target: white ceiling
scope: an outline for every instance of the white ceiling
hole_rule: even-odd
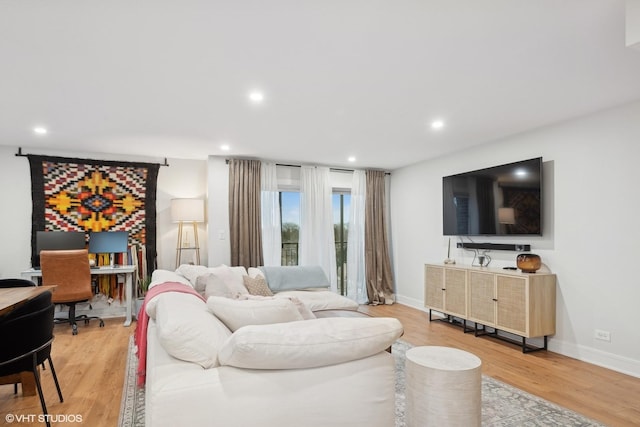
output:
[[[288,162],[393,169],[425,159],[640,99],[640,52],[625,47],[624,0],[438,0],[271,0],[267,1],[159,0],[4,0],[0,4],[0,145],[21,146],[25,152],[37,153],[39,149],[73,150],[179,158],[206,158],[207,154],[254,157]],[[250,105],[246,94],[255,87],[265,92],[264,105]],[[437,133],[429,129],[430,120],[444,118],[447,126]],[[39,137],[30,131],[36,123],[48,127],[49,135]],[[232,147],[227,154],[219,149],[224,141]],[[358,158],[353,164],[347,162],[348,155]]]

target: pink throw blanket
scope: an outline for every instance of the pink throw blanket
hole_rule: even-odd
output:
[[[150,288],[146,295],[143,303],[137,315],[137,323],[134,338],[137,349],[138,364],[137,371],[137,385],[140,387],[145,384],[146,374],[147,331],[149,319],[145,309],[148,302],[159,294],[166,292],[173,292],[190,293],[205,301],[206,301],[199,293],[189,286],[178,282],[166,282]]]

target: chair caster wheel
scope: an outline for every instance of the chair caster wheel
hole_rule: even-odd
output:
[[[104,321],[102,320],[100,320],[99,327],[104,327],[105,325]]]
[[[89,320],[87,319],[84,320],[85,325],[88,325],[89,324]]]
[[[72,335],[77,335],[78,333],[77,325],[72,325]]]

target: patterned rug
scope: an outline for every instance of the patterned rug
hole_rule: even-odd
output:
[[[482,375],[482,426],[512,427],[531,426],[544,426],[555,427],[566,426],[603,427],[603,425],[574,412],[487,376]],[[405,352],[413,346],[405,342],[399,341],[393,345],[392,350],[396,364],[396,427],[405,427]]]
[[[605,427],[600,424],[581,415],[504,383],[483,375],[482,380],[482,425],[501,427],[542,426],[557,427],[564,426]],[[136,387],[135,378],[137,360],[133,351],[133,336],[129,343],[129,351],[122,396],[122,401],[120,413],[119,427],[144,427],[144,389]],[[412,345],[402,341],[398,341],[393,346],[393,354],[396,364],[396,427],[405,427],[405,353]]]
[[[135,351],[134,337],[130,336],[129,341],[127,362],[125,370],[125,374],[118,427],[143,427],[145,424],[145,392],[144,388],[139,388],[136,383],[137,359]]]

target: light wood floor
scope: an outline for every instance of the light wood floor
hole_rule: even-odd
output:
[[[473,333],[464,333],[460,327],[436,321],[429,322],[428,313],[398,304],[388,306],[363,306],[360,310],[375,316],[396,317],[402,321],[405,331],[402,339],[414,345],[438,345],[455,347],[472,353],[481,358],[483,374],[489,376],[570,409],[610,426],[640,426],[640,379],[619,373],[554,353],[545,351],[523,354],[518,346],[487,337],[475,337]]]
[[[73,420],[72,416],[82,416],[82,423],[75,422],[52,422],[52,426],[101,426],[112,427],[117,426],[119,415],[129,336],[133,334],[135,323],[129,328],[123,327],[123,318],[105,319],[105,328],[100,328],[97,321],[91,321],[89,325],[78,323],[79,334],[72,336],[70,326],[60,324],[55,326],[54,333],[55,337],[52,347],[52,359],[64,398],[64,402],[60,403],[48,363],[41,376],[42,385],[49,414],[61,420],[68,419]],[[38,396],[23,397],[20,386],[17,395],[13,395],[13,385],[1,385],[0,390],[0,425],[20,427],[45,425],[35,418],[33,422],[21,422],[5,423],[7,414],[37,416],[43,414]]]
[[[621,374],[550,352],[537,352],[524,355],[517,346],[487,338],[478,338],[470,334],[464,334],[460,328],[440,322],[429,322],[427,313],[399,304],[391,306],[362,306],[361,310],[375,316],[398,317],[404,325],[405,333],[402,339],[414,345],[447,345],[470,351],[482,359],[484,374],[510,384],[611,426],[640,426],[640,379]],[[73,337],[69,327],[56,325],[52,356],[64,396],[64,403],[59,403],[49,368],[42,373],[42,381],[49,413],[59,417],[78,415],[84,419],[82,423],[53,423],[54,426],[117,426],[120,407],[128,341],[135,328],[135,323],[129,328],[122,327],[122,319],[106,319],[105,329],[92,322],[89,326],[79,325],[79,334]],[[0,389],[0,425],[5,425],[6,414],[37,416],[42,413],[38,397],[21,397],[21,391],[14,395],[12,385],[2,385]],[[14,426],[41,426],[43,423],[15,422]]]

